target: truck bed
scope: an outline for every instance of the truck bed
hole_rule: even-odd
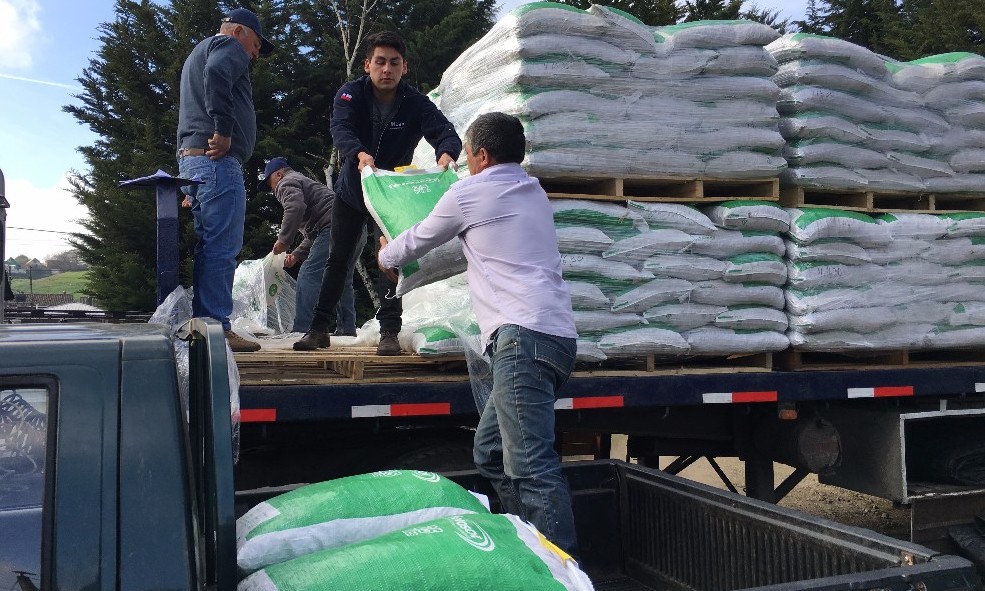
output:
[[[648,468],[612,460],[565,464],[565,474],[571,485],[583,565],[600,591],[658,590],[663,591],[770,588],[775,590],[822,589],[827,591],[869,589],[976,589],[979,582],[971,563],[961,558],[941,555],[927,548],[719,490]],[[476,472],[449,473],[450,477],[470,488],[491,494],[488,484]]]

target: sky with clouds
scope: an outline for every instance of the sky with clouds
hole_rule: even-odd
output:
[[[40,260],[69,248],[64,232],[82,231],[76,222],[88,214],[68,191],[67,175],[73,170],[83,171],[86,164],[76,147],[93,144],[96,137],[61,108],[65,105],[78,103],[72,96],[82,91],[75,82],[98,49],[98,26],[114,18],[113,0],[0,0],[0,166],[5,176],[7,198],[11,205],[7,213],[8,235],[4,258],[23,254]],[[780,10],[783,17],[803,18],[807,0],[756,0],[746,3]],[[522,0],[500,0],[502,11],[526,2]],[[165,170],[173,170],[174,162],[161,164]]]

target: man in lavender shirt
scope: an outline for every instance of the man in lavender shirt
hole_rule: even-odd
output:
[[[481,414],[474,441],[474,457],[478,470],[495,486],[504,510],[531,522],[551,541],[573,556],[577,550],[569,487],[561,474],[560,459],[554,448],[555,428],[554,406],[557,392],[568,378],[575,360],[576,334],[568,291],[562,279],[552,208],[537,179],[528,176],[520,167],[526,144],[521,121],[504,113],[490,113],[479,116],[466,132],[464,148],[471,176],[454,184],[439,201],[429,216],[388,244],[382,238],[378,261],[381,269],[396,278],[394,270],[458,235],[468,262],[468,279],[473,308],[492,367],[494,388]]]

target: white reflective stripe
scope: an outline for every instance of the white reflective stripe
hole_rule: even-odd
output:
[[[573,398],[563,398],[556,400],[554,405],[555,409],[560,410],[569,410],[573,409]]]
[[[848,398],[856,398],[875,397],[875,388],[848,388],[847,393]]]
[[[391,409],[390,405],[365,405],[361,406],[352,406],[352,418],[367,417],[372,417],[391,416]]]
[[[703,403],[709,404],[716,403],[723,403],[727,404],[732,403],[732,393],[702,393]]]
[[[975,392],[985,392],[985,383],[976,383],[975,386]]]

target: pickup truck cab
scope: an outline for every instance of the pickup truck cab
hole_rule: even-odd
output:
[[[266,491],[234,491],[230,393],[225,341],[219,324],[195,318],[178,335],[189,344],[187,373],[176,364],[175,348],[165,328],[148,325],[0,325],[0,589],[103,590],[235,590],[235,507],[247,507],[273,493]],[[980,585],[970,562],[860,529],[836,524],[634,465],[609,461],[567,465],[585,568],[601,590],[817,589],[972,590]],[[474,490],[488,486],[474,472],[449,475]],[[188,377],[187,401],[178,383]]]

